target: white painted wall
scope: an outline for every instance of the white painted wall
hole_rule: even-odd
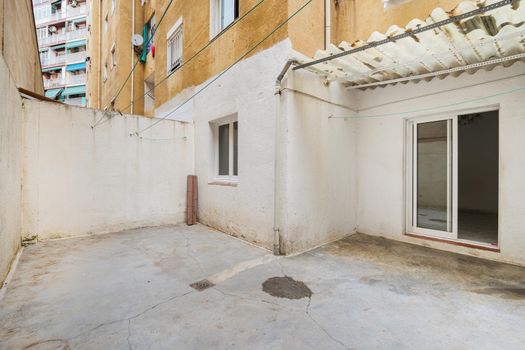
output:
[[[184,116],[193,116],[195,128],[195,169],[199,179],[199,221],[205,224],[270,249],[273,243],[273,227],[276,99],[274,95],[276,78],[287,60],[295,54],[288,39],[241,62],[196,97]],[[291,253],[341,237],[354,231],[356,224],[356,151],[355,122],[350,121],[343,126],[327,118],[329,114],[349,113],[346,109],[303,94],[284,90],[280,110],[282,127],[279,141],[284,156],[281,162],[279,207],[280,227],[284,252]],[[233,186],[218,185],[215,180],[213,162],[214,145],[211,122],[237,113],[239,126],[239,182]],[[283,82],[286,87],[300,90],[323,99],[348,106],[351,95],[341,88],[326,88],[316,76],[295,74],[295,81]],[[164,115],[206,84],[184,91],[159,109],[159,115]]]
[[[525,90],[505,95],[500,93],[525,87],[525,63],[519,62],[508,68],[498,67],[491,71],[480,71],[473,75],[465,74],[455,78],[450,76],[442,80],[406,84],[355,93],[359,104],[358,137],[358,231],[365,233],[384,236],[413,243],[428,245],[436,248],[521,264],[525,264],[525,180],[525,158],[522,154],[525,149]],[[435,113],[455,113],[465,108],[500,105],[500,192],[499,196],[500,232],[500,254],[411,238],[405,236],[405,162],[404,155],[405,119]],[[385,113],[392,114],[386,117],[372,117]],[[417,110],[421,112],[395,114],[403,112]],[[427,109],[437,106],[441,109],[431,111]],[[496,95],[490,98],[480,99],[488,95]],[[462,103],[474,99],[471,103]]]
[[[354,103],[351,94],[337,84],[325,86],[319,78],[303,71],[289,72],[289,79],[285,80],[283,85],[288,88],[282,92],[282,131],[281,138],[284,142],[283,163],[284,183],[283,188],[282,249],[287,254],[311,248],[355,232],[357,221],[357,123],[353,120],[335,120],[329,116],[348,116],[356,114],[351,108]]]
[[[181,223],[185,218],[186,175],[193,173],[193,129],[191,124],[165,120],[139,137],[129,135],[153,123],[155,119],[143,117],[114,115],[109,121],[101,123],[92,130],[91,125],[102,117],[102,112],[83,108],[36,101],[26,101],[24,117],[25,131],[25,160],[23,206],[23,235],[35,234],[42,239],[108,232],[143,226]]]
[[[22,156],[21,150],[22,144],[22,101],[2,55],[0,55],[0,288],[7,275],[11,263],[21,244],[20,230],[21,226],[21,190]]]
[[[273,197],[275,118],[276,105],[274,96],[275,80],[291,52],[291,45],[288,40],[280,43],[243,61],[220,78],[194,100],[193,109],[195,129],[195,169],[199,179],[199,218],[200,222],[270,249],[273,243]],[[226,186],[214,184],[213,154],[214,150],[212,129],[210,122],[236,113],[238,117],[239,138],[238,159],[239,169],[238,184],[234,186]]]

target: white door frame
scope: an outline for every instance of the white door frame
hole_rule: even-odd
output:
[[[482,112],[500,111],[500,105],[489,105],[489,106],[469,108],[459,110],[416,117],[406,119],[406,185],[406,227],[405,232],[423,236],[442,238],[453,241],[461,241],[467,243],[471,243],[480,246],[493,246],[485,243],[462,240],[458,238],[458,155],[458,117],[461,115]],[[452,226],[448,227],[450,232],[421,228],[417,227],[417,192],[415,189],[417,182],[417,150],[417,132],[416,127],[419,123],[438,121],[440,120],[452,120],[449,123],[449,130],[447,134],[453,137],[447,137],[449,151],[448,170],[449,181],[447,181],[448,202],[449,203],[447,218],[452,217]],[[501,239],[499,229],[500,222],[498,218],[498,246]]]
[[[457,183],[457,115],[447,114],[440,116],[431,116],[415,118],[409,121],[411,131],[411,137],[409,145],[410,150],[411,175],[410,187],[411,193],[410,197],[411,199],[411,218],[409,222],[409,231],[418,234],[435,237],[449,239],[457,239],[457,211],[452,208],[456,208],[457,200],[457,192],[454,183]],[[418,201],[416,188],[418,179],[417,174],[418,167],[417,158],[417,125],[436,121],[447,121],[447,230],[443,231],[417,227],[417,215]]]

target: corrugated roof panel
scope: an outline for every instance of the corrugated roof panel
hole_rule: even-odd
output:
[[[329,80],[343,81],[351,85],[360,85],[380,82],[432,73],[475,64],[475,69],[479,69],[476,64],[525,53],[525,1],[517,1],[512,5],[508,5],[471,17],[462,19],[459,23],[451,23],[395,41],[336,58],[305,68],[325,76]],[[332,45],[329,49],[316,52],[314,60],[304,59],[305,63],[310,62],[357,48],[367,44],[383,40],[421,28],[498,2],[498,0],[486,0],[482,1],[462,1],[452,12],[447,12],[441,8],[434,9],[426,20],[415,19],[409,22],[405,29],[393,25],[384,33],[373,32],[367,42],[357,41],[352,44],[343,41],[338,47]],[[460,71],[456,69],[453,74],[460,75]],[[515,59],[524,59],[517,55]],[[509,64],[507,61],[499,64]]]

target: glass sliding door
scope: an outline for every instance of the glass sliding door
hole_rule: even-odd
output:
[[[411,160],[407,163],[408,177],[408,197],[407,224],[409,233],[461,241],[465,243],[494,247],[498,246],[499,203],[499,114],[497,110],[440,117],[424,117],[412,120],[408,124],[407,156]]]
[[[412,146],[413,150],[412,155],[412,192],[413,196],[412,215],[413,232],[445,238],[456,238],[454,227],[453,206],[454,196],[452,195],[454,178],[453,173],[453,152],[454,118],[445,118],[437,120],[414,122],[412,128]]]

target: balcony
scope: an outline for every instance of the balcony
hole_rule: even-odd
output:
[[[67,12],[66,10],[67,17],[74,17],[87,14],[87,6],[85,5],[81,6],[74,7],[70,6],[67,6]]]
[[[65,85],[65,82],[62,76],[57,78],[51,79],[45,79],[44,81],[44,85],[45,89],[50,89],[60,87]]]
[[[41,38],[38,39],[39,46],[47,46],[56,44],[65,41],[67,37],[66,33],[61,33],[63,34],[55,34],[47,37]]]
[[[66,19],[66,18],[75,17],[82,15],[87,15],[87,5],[74,7],[70,6],[67,6],[66,11],[59,11],[44,17],[40,17],[35,19],[36,25],[41,25],[47,23],[54,22]]]
[[[66,62],[69,63],[84,61],[86,61],[85,60],[87,56],[87,52],[86,51],[82,51],[80,52],[69,54],[66,55]]]
[[[42,66],[48,66],[64,64],[66,63],[66,55],[58,55],[60,56],[50,57],[43,57],[41,61]]]
[[[72,40],[86,38],[87,36],[87,29],[83,28],[85,29],[80,29],[66,32],[66,40]]]
[[[84,106],[85,102],[85,98],[81,97],[76,97],[74,98],[67,98],[63,101],[67,104],[77,106]]]
[[[55,34],[50,36],[38,39],[39,46],[48,46],[57,44],[65,41],[70,40],[82,39],[87,37],[87,29],[80,29],[78,30],[70,31],[63,33],[59,34]]]
[[[67,83],[68,85],[85,84],[86,82],[86,74],[80,74],[76,75],[69,75],[67,78]]]

